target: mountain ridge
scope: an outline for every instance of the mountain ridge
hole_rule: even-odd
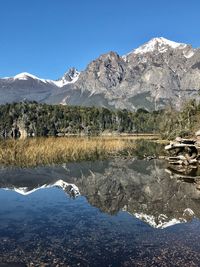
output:
[[[113,51],[101,55],[87,65],[86,69],[80,72],[73,67],[59,79],[57,81],[39,78],[31,74],[26,73],[22,73],[12,77],[8,77],[0,79],[0,103],[13,102],[17,102],[24,99],[33,100],[50,104],[62,104],[90,106],[101,106],[114,109],[127,109],[133,111],[139,108],[144,108],[148,110],[156,110],[164,108],[168,105],[172,105],[179,109],[184,101],[195,97],[199,102],[200,80],[200,49],[194,48],[190,45],[186,44],[173,42],[162,37],[157,37],[126,54],[122,56]]]

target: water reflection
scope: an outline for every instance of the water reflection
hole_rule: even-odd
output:
[[[199,170],[193,168],[186,173],[180,170],[167,166],[165,162],[156,160],[149,161],[139,160],[116,159],[111,161],[76,163],[70,164],[59,167],[51,167],[31,169],[1,169],[1,176],[0,187],[6,189],[12,190],[23,195],[27,195],[32,193],[39,189],[44,188],[58,187],[62,189],[71,196],[75,197],[80,194],[85,197],[91,205],[98,208],[103,212],[113,215],[121,211],[126,211],[156,228],[163,228],[179,222],[185,222],[195,216],[200,218],[199,204],[200,196],[200,192],[195,185],[198,178],[198,174]],[[180,183],[181,179],[188,183]]]
[[[30,169],[13,169],[1,168],[0,173],[0,219],[0,262],[23,262],[29,266],[69,266],[117,266],[177,266],[173,265],[179,259],[181,266],[198,266],[200,245],[198,241],[199,229],[199,221],[193,218],[200,218],[200,191],[195,180],[190,179],[191,183],[177,178],[177,170],[170,169],[165,162],[157,160],[148,161],[133,159],[117,159],[109,161],[76,163],[59,166]],[[194,265],[183,265],[193,261]],[[178,224],[172,228],[167,226]],[[156,228],[163,228],[160,232]]]

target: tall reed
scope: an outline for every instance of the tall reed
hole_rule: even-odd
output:
[[[94,137],[90,138],[82,137],[64,137],[56,138],[50,137],[52,138],[32,138],[21,140],[10,140],[0,141],[0,165],[8,165],[24,167],[31,166],[55,164],[64,162],[85,160],[102,159],[108,156],[112,155],[116,155],[123,151],[131,151],[134,147],[134,140],[129,138],[107,137]]]

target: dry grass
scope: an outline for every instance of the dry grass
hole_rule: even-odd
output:
[[[91,138],[81,137],[62,137],[58,138],[35,138],[20,140],[12,140],[0,141],[0,164],[8,166],[8,165],[24,167],[32,166],[43,165],[55,164],[65,162],[87,160],[102,159],[108,156],[112,155],[116,155],[124,151],[128,153],[134,149],[135,145],[135,140],[138,138],[118,137],[95,137]]]

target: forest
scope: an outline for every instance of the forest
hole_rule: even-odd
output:
[[[191,100],[184,104],[181,110],[177,111],[172,106],[168,107],[164,110],[149,112],[144,109],[139,109],[135,112],[131,112],[125,109],[123,110],[109,110],[105,108],[57,105],[51,105],[34,102],[24,102],[0,105],[0,135],[3,137],[19,137],[20,135],[29,136],[53,136],[76,135],[100,135],[105,132],[114,133],[151,133],[160,134],[162,138],[171,139],[177,136],[189,136],[200,128],[200,106],[195,100]]]
[[[19,103],[0,105],[0,135],[6,137],[10,136],[15,137],[19,136],[22,131],[29,136],[51,136],[73,134],[94,135],[98,135],[106,131],[122,133],[143,132],[153,132],[155,129],[155,119],[157,115],[153,116],[145,110],[139,110],[135,113],[132,113],[126,110],[122,110],[112,111],[105,108],[87,107],[74,106],[54,105],[40,104],[36,102],[23,102]]]

